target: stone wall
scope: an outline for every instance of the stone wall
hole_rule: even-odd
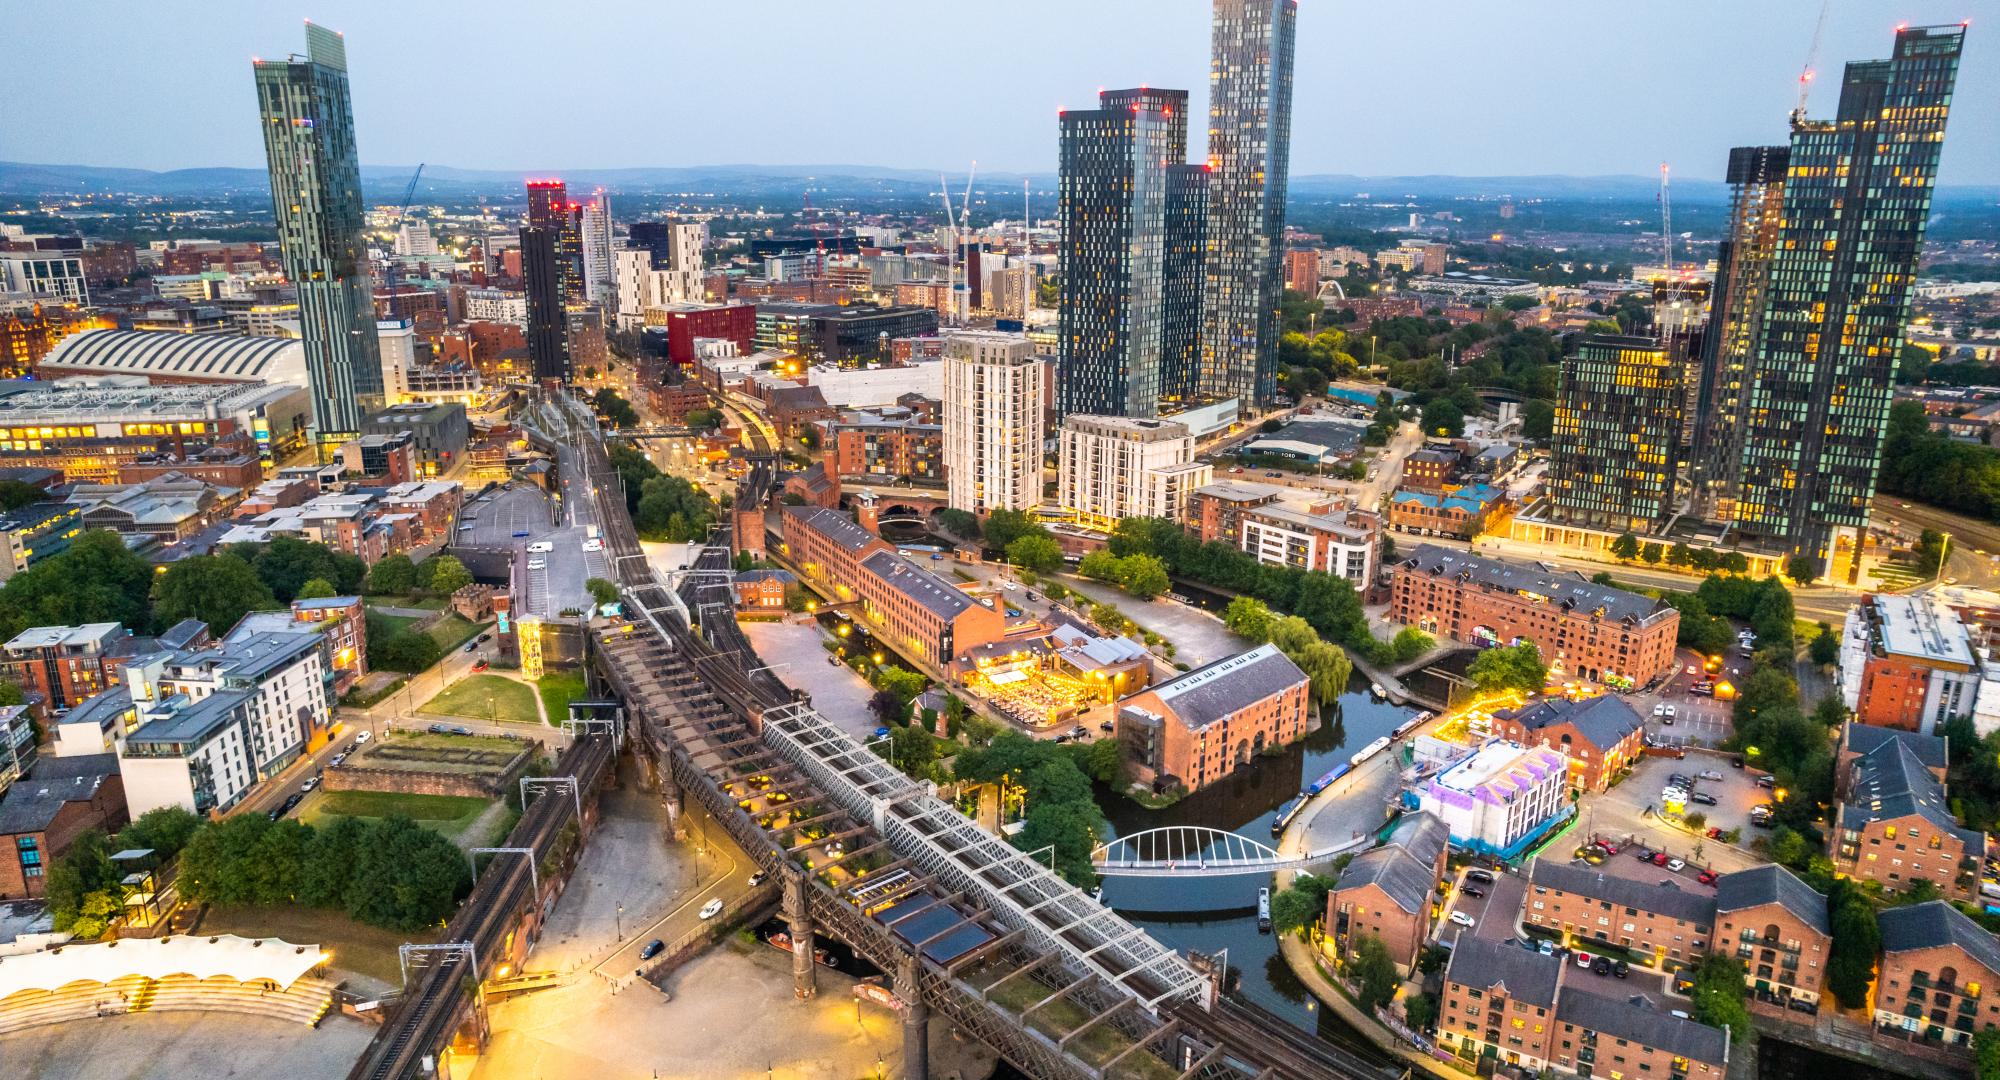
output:
[[[323,786],[328,790],[354,790],[487,798],[501,797],[514,788],[533,757],[538,743],[523,740],[519,751],[500,772],[462,772],[394,767],[345,766],[326,769],[323,774]]]

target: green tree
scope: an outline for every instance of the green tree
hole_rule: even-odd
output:
[[[1017,567],[1038,573],[1046,573],[1060,568],[1063,563],[1063,554],[1060,546],[1051,536],[1027,534],[1018,537],[1005,548],[1006,560]]]
[[[1126,592],[1138,599],[1149,600],[1167,591],[1171,584],[1165,564],[1156,556],[1141,554],[1121,559],[1118,571],[1119,582]]]
[[[1323,707],[1330,705],[1344,692],[1352,675],[1352,663],[1340,647],[1314,640],[1296,654],[1287,654],[1309,678],[1311,696],[1316,703]]]
[[[1547,681],[1547,668],[1541,659],[1539,649],[1531,642],[1523,642],[1515,646],[1490,648],[1483,651],[1468,668],[1467,675],[1483,691],[1492,692],[1513,689],[1535,692],[1541,690]]]
[[[1845,887],[1836,887],[1837,905],[1831,896],[1831,956],[1826,967],[1826,985],[1844,1007],[1857,1008],[1865,1003],[1880,945],[1880,936],[1874,910],[1857,892]]]
[[[1404,663],[1414,660],[1433,649],[1436,644],[1434,637],[1416,628],[1406,626],[1395,635],[1391,642],[1392,654],[1397,662]]]
[[[1977,1080],[2000,1080],[2000,1027],[1986,1026],[1975,1033],[1972,1043],[1974,1049]]]
[[[1731,551],[1721,555],[1717,563],[1718,569],[1735,574],[1747,573],[1749,566],[1749,560],[1742,552]]]
[[[636,412],[626,400],[615,391],[609,388],[604,388],[597,391],[592,399],[592,404],[596,412],[610,422],[613,427],[627,429],[637,426],[639,419]]]
[[[1615,557],[1623,561],[1631,561],[1638,557],[1640,548],[1639,541],[1632,533],[1626,532],[1615,538],[1610,546],[1610,553]]]
[[[234,545],[226,552],[242,558],[251,565],[281,603],[290,603],[308,580],[323,579],[335,590],[327,595],[342,595],[360,588],[367,568],[360,558],[336,553],[322,544],[288,536],[278,536],[263,544]]]
[[[606,605],[618,602],[619,596],[617,586],[609,580],[599,577],[591,577],[586,580],[585,587],[597,604]]]
[[[1914,568],[1920,576],[1935,576],[1940,570],[1947,553],[1949,542],[1945,534],[1938,530],[1926,529],[1921,532],[1919,540],[1914,550]]]
[[[993,511],[984,522],[983,530],[988,546],[1004,552],[1015,540],[1027,535],[1048,535],[1047,530],[1028,512],[1002,509]]]
[[[1423,1032],[1430,1030],[1438,1015],[1439,1002],[1436,995],[1427,992],[1417,994],[1405,999],[1404,1008],[1406,1022],[1413,1031]]]
[[[1691,994],[1695,1005],[1694,1014],[1697,1021],[1730,1030],[1733,1043],[1740,1045],[1754,1036],[1746,1000],[1747,995],[1742,964],[1735,957],[1719,954],[1712,954],[1702,958],[1694,967],[1694,984]]]
[[[1426,434],[1454,438],[1462,437],[1464,430],[1464,412],[1456,402],[1449,398],[1437,397],[1424,404],[1421,423]]]
[[[78,834],[64,853],[53,861],[48,870],[44,894],[56,931],[67,931],[82,913],[86,900],[91,894],[116,887],[119,880],[117,868],[110,858],[111,850],[102,831],[91,829]]]
[[[1116,788],[1123,770],[1123,760],[1117,739],[1108,737],[1085,743],[1070,744],[1071,749],[1076,750],[1077,766],[1087,775],[1099,783]]]
[[[128,824],[116,837],[116,845],[122,849],[150,849],[162,861],[175,858],[205,821],[187,809],[176,806],[166,806],[150,810]]]
[[[1640,548],[1640,556],[1641,560],[1651,565],[1658,565],[1664,557],[1664,549],[1660,543],[1648,541]]]
[[[0,510],[11,512],[41,501],[52,501],[48,492],[39,487],[16,480],[0,480]]]
[[[21,685],[15,682],[0,679],[0,707],[21,705],[26,702],[26,694]]]
[[[1263,602],[1251,597],[1239,596],[1232,600],[1225,609],[1223,620],[1228,630],[1254,642],[1268,642],[1273,617],[1272,612]]]
[[[978,517],[970,512],[953,508],[939,510],[937,517],[938,523],[943,530],[963,539],[978,539],[982,535]]]
[[[1400,981],[1393,958],[1380,938],[1374,935],[1363,935],[1356,944],[1353,957],[1349,964],[1349,973],[1358,984],[1357,1001],[1364,1011],[1370,1013],[1392,1000]]]
[[[7,640],[31,627],[49,625],[76,625],[95,622],[118,622],[135,631],[145,630],[150,622],[148,597],[155,571],[144,558],[133,553],[118,534],[105,530],[90,530],[77,537],[66,550],[15,573],[0,590],[0,640]]]
[[[1684,542],[1676,541],[1668,551],[1666,557],[1667,565],[1674,567],[1686,567],[1692,562],[1692,552]]]
[[[155,616],[163,626],[191,617],[205,623],[218,638],[250,611],[276,608],[281,606],[250,564],[233,554],[192,556],[172,564],[153,582],[152,595]]]
[[[1078,566],[1078,573],[1093,580],[1108,582],[1116,582],[1124,560],[1107,548],[1092,551],[1082,557]]]
[[[707,408],[690,409],[683,417],[681,422],[692,431],[708,431],[716,428],[723,422],[723,415],[719,410]]]
[[[1827,622],[1821,621],[1816,625],[1817,632],[1809,646],[1808,653],[1811,662],[1822,667],[1830,666],[1838,662],[1840,649],[1839,636]]]
[[[305,600],[333,597],[339,595],[331,582],[323,578],[313,578],[303,583],[294,599]]]
[[[460,849],[438,834],[403,817],[392,817],[373,824],[344,892],[346,913],[360,921],[390,929],[408,931],[441,924],[470,886],[470,874]]]
[[[905,704],[915,699],[928,685],[928,680],[921,674],[893,665],[886,665],[877,669],[871,683],[879,689],[893,693]]]
[[[417,590],[419,580],[417,568],[407,554],[395,553],[384,557],[368,570],[366,581],[366,592],[375,595],[408,596]]]
[[[425,589],[437,596],[449,596],[473,581],[472,575],[455,556],[439,554],[425,560],[423,565]]]
[[[1801,587],[1808,585],[1822,575],[1823,570],[1821,561],[1815,556],[1799,553],[1788,557],[1785,562],[1785,575]]]
[[[1296,888],[1285,888],[1271,897],[1270,910],[1272,929],[1278,934],[1301,933],[1311,927],[1324,913],[1323,900],[1316,905],[1312,896]]]

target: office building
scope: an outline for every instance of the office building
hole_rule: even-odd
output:
[[[1823,559],[1851,552],[1868,520],[1898,357],[1910,312],[1910,289],[1920,257],[1965,26],[1899,28],[1890,59],[1848,63],[1834,120],[1794,117],[1782,197],[1782,212],[1744,384],[1748,422],[1722,485],[1734,497],[1731,521],[1744,532]],[[1725,344],[1740,331],[1723,327]]]
[[[1425,544],[1419,546],[1392,568],[1390,621],[1411,624],[1426,632],[1464,642],[1486,645],[1535,644],[1554,677],[1582,678],[1620,687],[1643,685],[1674,670],[1674,652],[1680,613],[1663,601],[1563,574],[1525,567]]]
[[[1877,593],[1849,610],[1841,638],[1841,688],[1844,700],[1860,723],[1938,735],[1951,718],[1974,715],[1986,680],[1971,634],[1952,608],[1929,597]]]
[[[1245,767],[1264,750],[1288,744],[1306,735],[1309,678],[1274,645],[1267,644],[1180,675],[1120,701],[1115,726],[1119,749],[1134,782],[1147,785],[1157,793],[1201,790]]]
[[[1047,364],[1024,335],[978,330],[955,331],[947,336],[943,424],[944,460],[950,507],[982,515],[1000,509],[1027,511],[1041,503],[1044,401]]]
[[[1194,461],[1194,442],[1185,425],[1171,421],[1080,414],[1067,416],[1060,427],[1058,458],[1058,505],[1076,515],[1079,525],[1109,533],[1120,519],[1131,517],[1155,517],[1177,522],[1183,518],[1192,492],[1213,480],[1213,466]]]
[[[608,196],[600,190],[589,203],[580,208],[580,237],[584,294],[587,302],[609,305],[614,295],[612,252],[612,225]]]
[[[111,482],[125,465],[167,454],[188,460],[213,446],[226,445],[254,451],[265,461],[280,460],[304,448],[312,408],[307,390],[282,384],[87,385],[101,380],[66,380],[38,383],[0,397],[0,466],[31,466],[61,470],[69,482]]]
[[[1267,405],[1274,396],[1282,250],[1289,166],[1296,0],[1214,0],[1209,122],[1204,312],[1198,392],[1206,397],[1237,397],[1248,404]]]
[[[559,231],[549,227],[530,225],[520,229],[523,275],[527,297],[527,339],[531,372],[536,381],[545,384],[565,384],[569,381],[571,365],[568,343],[568,321],[564,290],[563,261],[558,251]]]
[[[1643,531],[1672,515],[1675,509],[1674,492],[1680,440],[1684,368],[1671,357],[1667,348],[1652,338],[1593,335],[1562,363],[1561,386],[1551,440],[1552,461],[1549,471],[1550,517],[1559,522],[1615,530]]]
[[[431,403],[414,402],[393,406],[368,418],[363,424],[363,435],[399,436],[406,433],[412,437],[411,446],[416,460],[423,475],[434,476],[449,472],[464,455],[470,434],[466,410],[462,404],[449,402]]]
[[[1513,857],[1571,812],[1567,761],[1560,752],[1547,747],[1529,747],[1495,738],[1459,761],[1443,769],[1418,789],[1421,808],[1439,818],[1449,830],[1453,846],[1481,853]]]
[[[56,251],[0,251],[0,292],[21,293],[44,299],[53,299],[65,305],[80,307],[90,303],[88,280],[81,254]]]
[[[1138,89],[1100,92],[1097,110],[1068,110],[1061,114],[1059,367],[1057,413],[1155,417],[1162,399],[1184,396],[1187,358],[1197,346],[1199,298],[1184,287],[1176,298],[1194,308],[1170,306],[1171,271],[1199,274],[1201,202],[1206,190],[1203,169],[1186,165],[1187,93],[1180,90]],[[1169,323],[1179,340],[1169,342]]]
[[[358,430],[362,415],[380,400],[382,391],[372,288],[362,233],[364,218],[344,41],[339,34],[307,22],[307,54],[282,60],[254,62],[273,202],[285,273],[296,289],[317,438],[323,442],[340,441]]]

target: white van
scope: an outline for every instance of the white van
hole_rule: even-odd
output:
[[[549,541],[538,541],[528,545],[526,549],[529,554],[546,553],[553,551],[553,543]]]

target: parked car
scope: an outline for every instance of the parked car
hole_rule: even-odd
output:
[[[1475,921],[1471,916],[1459,911],[1452,911],[1449,916],[1450,921],[1455,924],[1468,928],[1475,927]]]
[[[1657,866],[1665,866],[1669,865],[1670,857],[1665,851],[1655,853],[1652,862]]]
[[[361,744],[368,742],[372,737],[372,732],[364,730],[358,733],[353,743],[350,747],[350,752]]]
[[[1775,788],[1775,777],[1770,774],[1765,774],[1757,777],[1756,782],[1757,786],[1768,789]]]
[[[1592,954],[1586,951],[1578,950],[1572,955],[1577,966],[1581,968],[1587,968],[1591,967],[1596,957]]]
[[[1475,867],[1467,870],[1465,876],[1467,880],[1490,884],[1496,881],[1495,875],[1491,871],[1481,868]]]
[[[482,658],[474,663],[472,667],[472,671],[477,672],[485,672],[489,667],[489,661]]]
[[[1713,806],[1718,805],[1718,800],[1712,795],[1702,792],[1694,792],[1689,797],[1692,801],[1702,805]]]
[[[1476,898],[1484,898],[1485,892],[1473,886],[1467,885],[1460,890],[1461,894],[1467,897]]]
[[[1604,839],[1599,839],[1595,841],[1596,846],[1603,850],[1608,854],[1619,854],[1620,848],[1616,842]]]
[[[1723,835],[1725,830],[1718,826],[1711,826],[1707,831],[1706,836],[1711,839],[1720,839]]]
[[[309,793],[317,788],[320,784],[320,777],[316,775],[306,779],[301,786],[300,793]]]
[[[1717,881],[1719,876],[1714,870],[1703,870],[1698,874],[1697,879],[1699,883],[1706,885],[1714,885]]]
[[[1111,733],[1115,732],[1115,722],[1107,720],[1100,723],[1099,727],[1102,732],[1107,733]]]
[[[1087,738],[1088,732],[1084,725],[1078,724],[1072,728],[1070,734],[1072,738],[1080,740]]]
[[[649,960],[664,950],[664,942],[658,938],[648,942],[641,950],[639,957],[642,961]]]
[[[1666,864],[1668,869],[1675,872],[1679,872],[1685,868],[1686,864],[1684,860],[1677,858],[1672,858]]]
[[[762,884],[765,879],[765,874],[762,872],[752,874],[748,879],[746,883],[748,887],[754,888]]]
[[[1603,956],[1597,956],[1590,966],[1593,973],[1601,976],[1610,974],[1614,968],[1610,958]]]
[[[1723,776],[1719,771],[1711,770],[1705,770],[1698,774],[1700,780],[1718,782],[1722,780]]]
[[[342,766],[347,756],[344,752],[336,755],[329,761],[329,767],[337,768]]]
[[[1634,857],[1641,861],[1649,861],[1653,858],[1654,852],[1649,849],[1642,846],[1635,850]]]
[[[1677,773],[1672,773],[1669,778],[1674,787],[1685,789],[1691,788],[1692,784],[1691,778],[1685,774]]]
[[[432,723],[427,729],[430,734],[447,734],[451,731],[450,726],[442,723]]]
[[[476,640],[467,644],[462,651],[469,654],[474,652],[478,649],[479,644]]]
[[[1627,978],[1629,973],[1629,962],[1622,960],[1617,960],[1613,963],[1612,972],[1615,977],[1621,979]]]

